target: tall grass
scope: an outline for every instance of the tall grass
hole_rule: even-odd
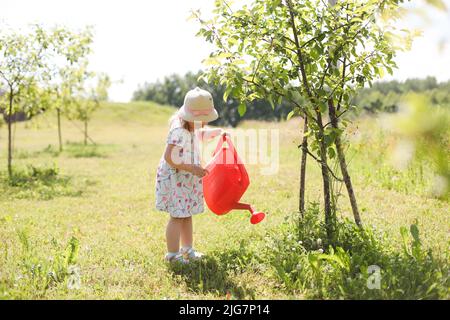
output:
[[[315,204],[309,208],[301,221],[290,220],[278,229],[270,233],[268,245],[261,261],[272,267],[274,274],[282,284],[285,290],[291,293],[300,292],[311,298],[330,299],[446,299],[450,298],[449,260],[448,253],[440,257],[430,249],[424,249],[421,242],[418,225],[412,224],[409,229],[402,227],[400,231],[403,239],[402,250],[393,249],[386,236],[370,227],[360,229],[353,223],[347,220],[339,221],[337,229],[337,242],[332,246],[325,242],[326,234],[324,225],[319,219],[319,206]]]
[[[82,195],[83,189],[72,183],[72,178],[67,175],[61,175],[58,167],[54,164],[50,166],[46,165],[42,166],[37,166],[29,164],[24,168],[14,168],[12,175],[9,177],[6,172],[0,171],[0,190],[3,190],[4,194],[8,194],[11,198],[22,199],[27,199],[27,198],[43,200],[50,200],[55,197],[64,196],[70,196],[74,197]]]
[[[61,244],[54,238],[51,241],[52,249],[43,256],[39,248],[40,244],[33,242],[26,229],[21,229],[17,231],[17,237],[21,245],[15,276],[7,281],[0,282],[0,298],[6,298],[10,297],[19,298],[28,298],[29,296],[44,297],[47,291],[51,290],[56,287],[64,287],[65,290],[75,290],[80,287],[81,277],[77,261],[79,246],[79,241],[73,235],[65,246]]]

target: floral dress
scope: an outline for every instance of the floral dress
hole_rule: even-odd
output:
[[[157,170],[156,185],[156,209],[167,212],[174,218],[185,218],[204,211],[203,187],[201,178],[198,177],[186,171],[176,169],[170,166],[162,156]],[[195,135],[187,130],[179,126],[173,126],[169,132],[166,143],[181,147],[179,156],[182,158],[184,163],[200,164],[200,160],[198,148],[198,141]]]

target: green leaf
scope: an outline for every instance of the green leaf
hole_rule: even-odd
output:
[[[281,96],[278,96],[277,100],[277,104],[280,105],[282,103],[283,99],[284,98],[280,95]]]
[[[324,141],[326,146],[328,147],[332,145],[334,141],[334,139],[332,138],[334,138],[332,134],[327,134],[325,135],[324,136]]]
[[[272,108],[273,111],[275,108],[275,106],[273,100],[272,95],[269,95],[267,98]]]
[[[239,104],[238,108],[238,112],[241,117],[246,113],[246,108],[247,108],[245,103],[240,103],[242,104]]]
[[[233,88],[234,87],[228,86],[223,95],[223,98],[224,102],[227,102],[229,94],[232,92]]]
[[[292,110],[292,112],[291,110],[287,116],[286,120],[290,120],[295,114],[296,113],[295,110]]]
[[[317,37],[317,41],[320,42],[325,38],[325,33],[324,32],[322,33]]]
[[[420,243],[419,232],[419,230],[416,224],[412,224],[410,227],[410,232],[413,237],[414,241],[418,242],[419,243]]]
[[[393,69],[392,68],[387,66],[386,68],[389,74],[392,75],[393,75]]]
[[[326,102],[319,102],[319,109],[321,113],[327,112],[326,111],[328,108],[328,106]]]
[[[447,11],[447,7],[444,1],[442,0],[426,0],[427,2],[428,3],[438,9],[443,11]]]
[[[237,65],[246,64],[246,61],[242,59],[237,59],[233,61],[233,64]]]
[[[334,159],[336,155],[336,153],[334,149],[335,148],[329,147],[328,150],[328,154],[330,158],[330,159]]]
[[[402,226],[400,229],[400,233],[403,241],[403,248],[405,252],[405,253],[409,254],[408,247],[408,231],[406,227]]]
[[[220,61],[219,63],[218,59],[211,57],[212,58],[208,58],[204,60],[203,59],[203,64],[206,66],[216,65],[220,65]]]
[[[227,52],[222,52],[216,57],[220,59],[221,58],[227,58],[232,57],[232,54]]]
[[[311,135],[312,133],[312,131],[310,130],[308,131],[306,131],[303,135],[303,137],[307,137]]]

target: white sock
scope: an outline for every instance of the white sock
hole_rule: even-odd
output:
[[[180,253],[176,252],[169,252],[166,254],[166,258],[169,259],[170,259],[174,257]]]
[[[181,252],[188,252],[191,248],[192,250],[192,246],[184,246],[181,248]]]

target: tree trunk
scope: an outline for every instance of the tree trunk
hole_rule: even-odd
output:
[[[87,119],[85,119],[84,124],[84,145],[87,145],[88,137],[88,123]]]
[[[321,114],[319,110],[316,114],[317,118],[314,120],[317,122],[319,130],[318,135],[320,147],[320,153],[321,167],[323,182],[324,201],[325,211],[325,221],[328,239],[330,243],[334,243],[335,225],[335,214],[331,205],[330,186],[330,181],[327,162],[327,151],[324,139],[324,129]],[[300,72],[299,76],[309,99],[313,105],[317,102],[312,92],[306,77],[305,65],[298,36],[298,31],[295,22],[295,16],[291,0],[286,0],[286,5],[287,5],[290,17],[290,22],[294,38],[299,65]]]
[[[9,95],[9,103],[8,124],[8,173],[10,180],[12,176],[12,152],[13,154],[12,145],[12,120],[13,100],[13,91],[11,88]]]
[[[346,186],[352,209],[353,214],[355,222],[359,227],[362,227],[362,223],[355,196],[350,176],[348,172],[345,155],[342,146],[340,135],[336,135],[335,144],[337,152],[338,159],[342,174],[345,185]],[[338,119],[336,115],[336,111],[334,103],[331,99],[328,102],[330,120],[333,128],[338,129]]]
[[[323,182],[324,203],[325,215],[325,224],[328,240],[330,244],[334,243],[335,237],[335,222],[336,222],[334,209],[331,204],[331,197],[330,178],[328,169],[327,158],[327,150],[326,145],[324,139],[324,130],[321,113],[320,112],[316,112],[317,117],[316,121],[319,129],[318,136],[318,141],[320,145],[320,150],[321,170]]]
[[[308,140],[306,136],[303,136],[301,147],[302,152],[301,155],[300,179],[299,194],[299,206],[300,218],[304,218],[305,208],[305,192],[306,186],[305,188],[306,174],[306,168],[307,154]],[[307,132],[307,124],[308,122],[306,114],[304,118],[303,135]]]
[[[63,151],[62,136],[61,119],[61,112],[60,108],[57,108],[57,114],[58,132],[59,150],[61,152]]]

